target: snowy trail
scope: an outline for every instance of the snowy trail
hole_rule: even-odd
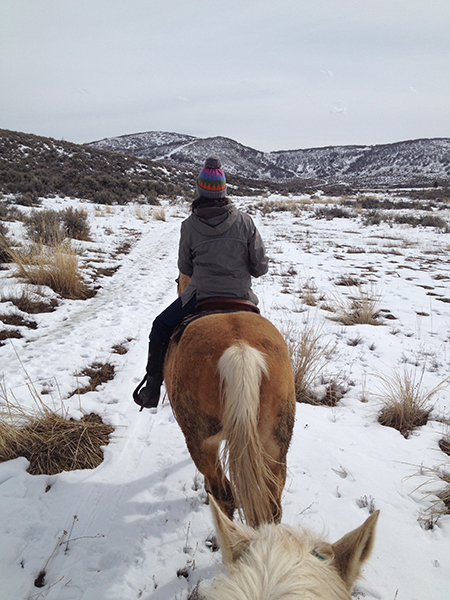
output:
[[[105,267],[121,266],[112,276],[97,280],[102,289],[88,301],[63,301],[54,313],[37,315],[38,330],[24,330],[24,338],[13,343],[38,392],[48,377],[58,383],[51,393],[55,401],[61,396],[70,415],[94,412],[115,428],[101,465],[92,471],[65,472],[54,476],[31,476],[27,472],[24,458],[0,464],[0,600],[186,600],[200,579],[206,586],[222,568],[220,555],[210,551],[205,542],[213,529],[201,476],[197,474],[169,405],[161,402],[157,410],[139,412],[130,395],[144,373],[148,334],[153,318],[175,298],[176,258],[180,223],[187,213],[186,207],[164,204],[167,221],[137,220],[134,207],[117,207],[109,211],[92,211],[94,261]],[[270,252],[270,273],[253,284],[263,313],[283,331],[295,330],[294,339],[308,322],[323,328],[323,343],[335,345],[322,376],[326,382],[335,377],[345,385],[345,394],[335,408],[299,404],[292,444],[289,451],[287,483],[283,495],[283,522],[310,527],[334,541],[363,522],[372,504],[381,510],[375,549],[354,597],[363,600],[447,600],[450,580],[449,519],[445,516],[430,530],[417,523],[431,501],[418,487],[427,479],[420,471],[444,461],[437,443],[446,425],[435,417],[449,414],[448,390],[436,397],[431,421],[408,439],[377,423],[376,375],[406,365],[419,371],[425,365],[424,382],[430,388],[448,374],[450,303],[437,300],[449,296],[449,263],[441,254],[446,237],[429,230],[383,227],[362,229],[359,222],[340,219],[329,221],[283,212],[253,215]],[[347,327],[328,319],[329,312],[302,302],[301,295],[309,284],[318,298],[348,297],[356,288],[336,288],[337,277],[355,275],[366,286],[379,283],[383,290],[382,306],[397,318],[380,326],[362,325]],[[98,360],[115,364],[115,379],[84,395],[66,398],[76,385],[74,373]],[[0,373],[26,407],[32,403],[23,370],[10,344],[0,347]],[[35,588],[34,580],[45,566],[45,587]],[[112,354],[112,344],[123,343],[127,351],[124,355]],[[115,254],[125,241],[133,242],[129,254]],[[235,204],[250,207],[255,201],[243,198]]]
[[[16,340],[3,349],[2,369],[9,371],[7,387],[13,389],[23,385],[24,373],[18,368],[14,378],[10,378],[12,364],[19,365],[14,347],[32,382],[51,380],[56,374],[60,391],[64,398],[74,387],[73,374],[95,361],[107,361],[111,359],[112,346],[128,339],[139,341],[148,336],[152,320],[161,309],[176,298],[176,265],[177,247],[173,241],[179,228],[179,222],[175,220],[169,223],[162,223],[157,227],[152,223],[144,229],[128,254],[119,256],[120,267],[113,277],[102,277],[98,283],[101,287],[93,298],[83,301],[65,301],[54,313],[40,316],[38,330],[28,332],[25,340]],[[55,374],[55,365],[50,362],[35,360],[40,357],[44,358],[54,352],[56,347],[62,358]],[[78,356],[77,364],[72,364],[74,354]],[[146,352],[145,342],[141,351]],[[167,269],[169,263],[174,269]]]

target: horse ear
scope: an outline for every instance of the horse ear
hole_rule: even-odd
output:
[[[372,550],[374,542],[376,524],[379,516],[379,509],[367,519],[363,525],[345,535],[338,541],[332,545],[334,556],[334,565],[349,591],[353,590],[353,586],[360,573],[362,564],[369,556]]]
[[[220,509],[217,503],[212,496],[208,493],[210,507],[211,507],[218,544],[221,550],[223,562],[226,564],[231,564],[240,558],[247,548],[249,543],[253,537],[253,530],[245,526],[238,526],[229,519],[227,515]]]

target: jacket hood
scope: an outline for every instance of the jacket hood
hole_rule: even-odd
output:
[[[208,236],[216,236],[225,232],[233,225],[237,218],[238,213],[236,207],[232,205],[227,206],[227,211],[225,215],[221,215],[212,218],[207,221],[201,218],[194,213],[189,218],[191,219],[193,227],[202,234]]]

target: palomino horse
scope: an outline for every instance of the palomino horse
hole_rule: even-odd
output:
[[[295,402],[294,383],[290,359],[285,341],[279,332],[269,321],[258,314],[244,311],[208,314],[189,323],[179,340],[172,339],[167,352],[164,368],[164,378],[168,395],[176,418],[184,434],[188,449],[197,468],[204,476],[206,489],[216,500],[222,510],[231,518],[236,508],[247,524],[256,527],[262,523],[281,520],[281,496],[286,477],[286,456],[294,426]],[[190,278],[180,275],[179,294],[185,288]]]
[[[227,573],[217,577],[212,587],[201,591],[207,600],[350,600],[354,583],[360,573],[362,563],[368,558],[372,549],[379,510],[372,514],[362,526],[347,534],[336,543],[329,544],[311,532],[295,529],[285,525],[265,524],[256,530],[244,525],[239,526],[231,521],[219,508],[212,499],[210,503],[212,509],[216,532]]]

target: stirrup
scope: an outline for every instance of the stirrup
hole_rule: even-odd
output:
[[[142,388],[146,382],[147,380],[147,375],[146,373],[144,377],[142,380],[138,385],[133,392],[133,399],[136,404],[140,406],[140,411],[138,412],[143,412],[144,407],[140,401],[139,397],[139,393]]]

